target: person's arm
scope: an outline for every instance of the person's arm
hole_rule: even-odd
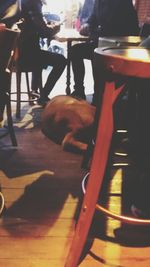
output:
[[[100,24],[98,20],[98,15],[100,18],[99,12],[100,14],[100,7],[101,3],[100,2],[102,1],[95,0],[92,13],[91,14],[87,22],[89,26],[89,34],[91,38],[92,39],[96,41],[96,43],[100,34],[99,33],[100,29],[101,31],[100,27],[101,28]]]
[[[91,14],[87,21],[87,22],[89,25],[89,30],[91,34],[96,31],[94,30],[97,29],[98,26],[97,21],[96,15],[98,7],[98,2],[99,1],[95,0],[92,13]]]
[[[30,0],[26,5],[26,3],[22,5],[22,9],[25,17],[28,21],[35,29],[39,34],[40,37],[46,38],[50,38],[57,33],[60,29],[60,25],[50,25],[46,24],[46,22],[43,17],[42,10],[42,5],[40,1],[38,2],[34,0]]]
[[[119,0],[114,0],[107,2],[99,0],[95,0],[95,2],[93,12],[89,20],[89,22],[90,28],[89,28],[91,35],[94,39],[98,38],[100,36],[119,36],[134,35],[139,35],[138,18],[136,12],[132,4],[132,0],[123,0],[125,1]]]

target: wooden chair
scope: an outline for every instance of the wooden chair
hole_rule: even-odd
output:
[[[12,95],[16,95],[16,97],[15,98],[11,97],[11,101],[14,102],[16,102],[16,118],[20,118],[21,116],[21,103],[29,102],[27,103],[32,104],[33,104],[33,102],[37,101],[40,96],[41,88],[42,90],[42,69],[39,73],[38,82],[38,86],[35,87],[37,88],[31,88],[31,83],[30,79],[29,74],[31,74],[31,79],[34,74],[35,69],[33,67],[22,64],[20,64],[20,60],[19,49],[17,49],[18,57],[17,55],[17,60],[13,69],[13,70],[16,74],[16,91],[11,92]],[[26,84],[26,91],[24,88],[22,91],[22,75],[25,74]],[[39,94],[37,91],[39,88]],[[27,97],[24,96],[26,95]]]
[[[14,102],[16,102],[16,118],[18,118],[18,120],[21,116],[21,103],[23,103],[27,102],[30,104],[32,104],[38,100],[40,96],[40,92],[38,93],[38,92],[31,89],[29,74],[31,74],[31,78],[32,77],[34,70],[33,70],[29,68],[22,68],[18,67],[15,69],[16,75],[16,91],[11,93],[16,95],[16,98],[12,98],[11,96],[11,101]],[[22,74],[25,74],[26,84],[26,91],[23,89],[22,91]],[[40,77],[39,88],[39,89],[41,92],[42,84],[42,74]],[[24,96],[27,95],[27,98]]]
[[[17,46],[17,43],[20,32],[16,30],[12,30],[5,27],[4,28],[4,24],[0,24],[0,64],[1,82],[1,86],[0,90],[5,94],[5,100],[4,98],[5,103],[3,103],[4,107],[6,107],[6,113],[8,125],[8,132],[10,135],[11,140],[13,146],[17,146],[17,142],[13,126],[12,114],[10,97],[11,87],[11,77],[14,63],[15,59],[15,50]],[[4,135],[0,136],[3,137],[3,136]]]

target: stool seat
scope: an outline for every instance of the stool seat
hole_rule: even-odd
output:
[[[145,37],[137,36],[108,36],[106,37],[99,37],[98,43],[98,47],[112,47],[129,46],[137,46],[141,43],[144,38]]]
[[[96,120],[97,130],[95,143],[88,180],[79,218],[77,223],[72,243],[66,262],[65,267],[75,267],[78,265],[83,248],[86,241],[87,237],[94,214],[97,204],[98,197],[101,190],[106,168],[111,145],[112,136],[114,131],[113,110],[113,105],[124,88],[125,83],[116,89],[116,75],[120,76],[142,78],[150,78],[150,50],[137,47],[124,47],[119,48],[95,48],[95,67],[97,71],[102,69],[102,64],[105,71],[104,80],[105,85],[101,108],[100,109],[97,103],[98,124]],[[99,210],[112,217],[130,223],[150,225],[150,220],[140,220],[122,216],[114,216],[102,207],[98,208]]]
[[[105,57],[104,62],[104,67],[108,70],[115,74],[115,73],[120,75],[137,77],[140,78],[146,78],[150,77],[150,66],[149,68],[150,60],[150,51],[144,48],[137,46],[138,47],[132,46],[123,46],[121,47],[110,47],[112,48],[105,47],[101,49],[102,48],[97,48],[96,47],[95,52],[97,55],[97,59],[95,60],[99,60],[99,57]]]

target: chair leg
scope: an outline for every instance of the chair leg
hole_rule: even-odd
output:
[[[21,72],[20,71],[16,71],[16,77],[17,91],[17,99],[16,114],[16,118],[20,118],[21,114],[20,109],[21,111],[21,102],[20,104],[21,100]]]
[[[16,118],[20,119],[21,115],[21,102],[28,102],[29,104],[34,102],[35,101],[39,98],[39,94],[38,93],[34,93],[34,99],[31,98],[31,91],[30,87],[29,76],[28,71],[24,71],[25,73],[26,81],[27,91],[25,92],[21,92],[21,78],[22,72],[21,70],[17,70],[16,73],[16,92],[17,96],[16,103],[17,101],[16,110]],[[36,77],[38,77],[38,87],[40,90],[41,93],[42,87],[42,72],[40,71]],[[28,100],[21,99],[21,94],[27,94],[28,96]]]
[[[17,142],[14,129],[13,124],[12,115],[11,104],[10,100],[10,96],[8,93],[7,97],[6,110],[7,114],[8,128],[10,136],[12,143],[13,146],[17,146]]]
[[[41,95],[43,87],[42,78],[42,69],[41,71],[39,81],[39,87],[40,95]]]
[[[2,99],[1,105],[2,103],[1,107],[2,115],[4,112],[5,107],[6,109],[7,126],[7,133],[1,136],[2,137],[9,133],[11,140],[13,146],[17,146],[17,142],[13,125],[12,113],[11,104],[11,97],[10,99],[11,91],[11,83],[12,73],[4,72],[2,76],[2,78],[4,89],[3,89],[4,94],[5,95],[1,94]]]
[[[30,101],[31,94],[29,81],[29,77],[28,72],[25,72],[26,79],[27,91],[28,97]]]

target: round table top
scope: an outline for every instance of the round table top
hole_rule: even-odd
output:
[[[61,42],[70,41],[84,41],[89,39],[89,37],[88,36],[84,36],[80,34],[77,30],[73,29],[64,29],[62,30],[55,35],[55,39]]]
[[[104,44],[108,44],[110,43],[115,45],[116,46],[124,45],[125,46],[135,45],[139,45],[142,41],[144,38],[139,36],[113,36],[109,37],[99,37],[99,45],[100,43]]]
[[[139,77],[146,78],[150,78],[150,50],[142,47],[136,46],[130,46],[124,47],[120,46],[122,47],[108,47],[98,48],[94,49],[95,55],[100,56],[104,63],[106,68],[111,70],[112,72],[121,74],[126,75]]]

